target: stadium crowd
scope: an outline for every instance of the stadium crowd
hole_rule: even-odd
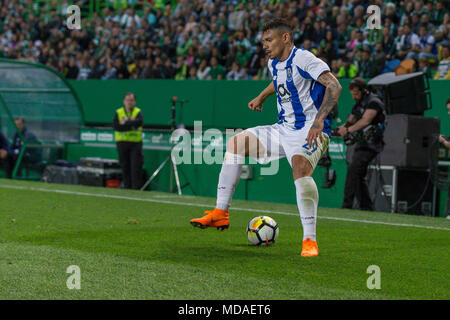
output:
[[[424,72],[437,79],[450,79],[450,25],[449,2],[442,0],[431,1],[415,0],[393,1],[371,0],[312,0],[282,1],[278,0],[242,1],[205,0],[149,1],[151,6],[128,7],[125,0],[120,1],[123,5],[106,7],[96,12],[88,19],[83,19],[81,30],[69,30],[66,25],[68,1],[64,1],[60,10],[46,11],[47,6],[39,6],[32,0],[0,1],[0,57],[39,62],[55,69],[70,79],[141,79],[146,78],[169,79],[271,79],[261,41],[261,28],[263,23],[272,17],[283,17],[292,23],[296,30],[294,40],[297,47],[309,50],[328,63],[333,73],[340,78],[351,78],[356,77],[371,78],[383,72],[392,71],[404,59],[415,59],[415,70]],[[381,29],[370,29],[366,27],[367,20],[366,7],[376,3],[381,9]],[[77,0],[70,3],[84,5],[90,1]],[[117,0],[104,0],[105,3],[117,4]],[[137,0],[127,0],[132,4]]]

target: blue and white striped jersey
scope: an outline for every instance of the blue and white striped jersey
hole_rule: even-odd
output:
[[[277,59],[269,59],[268,66],[272,74],[274,86],[277,94],[278,122],[294,129],[300,130],[307,124],[312,124],[321,105],[325,93],[326,87],[317,81],[318,77],[325,71],[330,70],[327,64],[307,50],[299,49],[294,46],[288,58],[282,62]],[[324,132],[331,137],[331,120],[329,116],[324,122]]]

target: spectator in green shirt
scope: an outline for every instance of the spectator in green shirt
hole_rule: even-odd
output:
[[[436,2],[436,6],[434,11],[433,12],[432,17],[435,24],[442,24],[444,16],[445,12],[446,14],[446,9],[444,8],[444,4],[443,0],[441,0]]]
[[[337,76],[339,78],[355,78],[358,73],[358,68],[353,64],[352,60],[347,57],[344,57],[343,59],[343,63],[339,69]]]
[[[226,71],[224,67],[222,65],[218,64],[218,61],[216,57],[212,57],[210,61],[211,69],[210,68],[210,73],[211,79],[216,80],[216,79],[219,80],[224,79],[224,78]]]
[[[362,50],[360,66],[359,75],[359,77],[366,78],[371,78],[377,75],[376,65],[375,62],[371,56],[371,53],[369,48],[365,46]]]
[[[236,58],[238,62],[241,67],[245,67],[247,63],[251,56],[251,52],[245,45],[241,44],[240,43],[238,50],[238,54],[237,52]]]

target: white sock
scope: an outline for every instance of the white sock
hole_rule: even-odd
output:
[[[296,187],[297,203],[303,228],[303,240],[309,238],[314,241],[316,241],[316,222],[317,218],[318,196],[318,190],[315,182],[312,177],[303,177],[294,181]]]
[[[217,197],[216,208],[223,210],[228,210],[236,186],[239,181],[241,171],[245,158],[243,155],[235,154],[226,151],[219,178],[217,193]]]

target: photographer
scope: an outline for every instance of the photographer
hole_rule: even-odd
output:
[[[450,138],[446,136],[442,135],[440,135],[439,138],[439,143],[441,143],[445,148],[450,149]],[[447,219],[450,219],[450,188],[448,191],[447,201],[446,214]],[[447,111],[448,115],[450,115],[450,98],[448,98],[446,103]]]
[[[366,82],[361,78],[354,78],[349,85],[349,89],[352,96],[355,101],[355,104],[345,124],[338,129],[338,134],[343,137],[346,144],[349,145],[356,143],[353,156],[348,167],[344,193],[344,198],[342,208],[352,209],[355,196],[358,201],[361,210],[372,210],[372,204],[366,180],[367,169],[369,164],[383,149],[384,144],[383,139],[383,132],[385,116],[384,111],[384,104],[377,96],[369,91]]]
[[[450,141],[446,136],[442,135],[440,135],[439,138],[439,143],[440,143],[445,147],[448,149],[450,149]],[[450,98],[448,99],[447,100],[446,104],[448,115],[450,115]]]

